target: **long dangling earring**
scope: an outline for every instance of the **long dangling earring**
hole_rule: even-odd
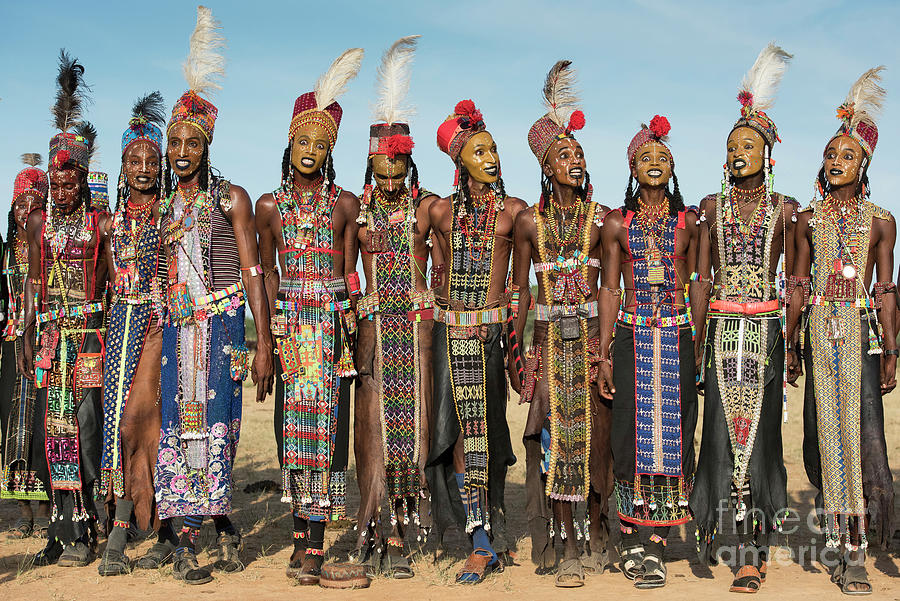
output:
[[[729,178],[728,167],[726,162],[723,166],[723,174],[721,182],[721,193],[723,197],[727,196],[726,192],[728,187]]]
[[[764,173],[764,183],[766,187],[766,201],[770,202],[774,184],[774,174],[771,165],[770,152],[768,144],[764,145],[764,159],[763,163]]]

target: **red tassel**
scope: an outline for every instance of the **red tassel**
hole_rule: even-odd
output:
[[[458,188],[459,182],[459,170],[458,167],[455,171],[454,176],[453,186]]]

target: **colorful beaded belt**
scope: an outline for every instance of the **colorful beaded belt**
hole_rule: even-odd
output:
[[[846,301],[830,300],[823,296],[811,296],[809,300],[809,305],[828,306],[865,308],[868,309],[874,308],[874,302],[868,298],[861,298],[851,301]]]
[[[390,311],[384,311],[381,307],[381,296],[379,292],[373,292],[362,297],[357,304],[357,313],[360,318],[365,317],[371,319],[378,313],[385,313],[395,315],[407,315],[411,321],[418,321],[430,319],[433,315],[422,315],[427,314],[434,308],[434,293],[432,289],[423,291],[412,291],[405,300],[394,300],[391,304],[395,307]]]
[[[762,301],[742,303],[723,300],[715,300],[711,302],[709,308],[711,312],[716,312],[732,314],[754,315],[762,313],[766,313],[779,310],[781,305],[777,299],[773,299],[768,301]]]
[[[194,318],[198,321],[203,321],[210,318],[210,316],[221,314],[233,309],[237,309],[244,301],[244,296],[242,286],[240,282],[237,283],[194,301],[192,309]],[[216,297],[213,301],[205,302],[212,297]]]
[[[147,304],[153,302],[153,298],[148,294],[140,297],[120,296],[114,296],[111,304],[122,303],[133,305],[138,305]]]
[[[37,323],[45,323],[63,317],[79,317],[98,312],[103,311],[103,301],[98,301],[91,303],[70,307],[66,310],[65,308],[59,308],[37,314]]]
[[[195,307],[209,304],[221,300],[242,290],[242,281],[238,281],[227,287],[216,291],[215,291],[207,295],[193,299],[193,304]]]
[[[554,321],[566,317],[592,318],[599,316],[599,305],[597,301],[585,303],[577,305],[546,305],[538,303],[535,304],[535,319],[541,321]]]
[[[560,256],[555,262],[536,263],[534,267],[536,273],[552,271],[558,268],[561,270],[569,269],[567,270],[577,269],[578,265],[582,264],[589,267],[600,268],[601,264],[600,259],[587,256],[577,250],[573,257],[567,260]]]
[[[449,326],[478,326],[487,324],[502,323],[507,320],[508,307],[504,306],[491,309],[486,309],[470,311],[455,311],[444,309],[440,307],[435,307],[434,312],[434,317],[435,321],[442,322]]]
[[[275,306],[277,310],[286,311],[300,311],[303,309],[311,308],[320,309],[326,311],[348,310],[351,306],[350,300],[325,302],[320,304],[318,303],[312,305],[302,301],[289,301],[276,299]]]
[[[346,284],[344,278],[339,278],[320,279],[312,278],[303,278],[301,279],[287,278],[281,280],[280,285],[279,292],[287,294],[294,294],[298,292],[305,293],[310,290],[317,291],[329,291],[335,293],[346,292]]]
[[[657,318],[640,316],[620,310],[618,314],[618,320],[623,323],[629,325],[635,325],[649,327],[657,327],[661,328],[685,325],[692,322],[690,313],[686,312],[674,316]]]

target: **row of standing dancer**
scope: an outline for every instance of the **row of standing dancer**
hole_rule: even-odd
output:
[[[410,543],[455,524],[468,533],[473,548],[456,581],[475,584],[513,564],[515,542],[506,529],[504,490],[507,468],[515,462],[505,410],[510,385],[529,406],[525,431],[526,509],[537,573],[554,574],[557,587],[575,587],[610,565],[609,499],[614,497],[620,531],[616,547],[622,572],[641,589],[666,585],[665,549],[670,528],[694,520],[699,558],[714,564],[735,532],[733,592],[756,592],[765,580],[770,550],[789,515],[780,432],[787,388],[806,369],[803,458],[835,561],[832,577],[848,594],[872,592],[865,570],[866,545],[888,543],[893,497],[884,433],[882,395],[893,388],[897,354],[892,254],[896,227],[891,215],[868,200],[867,169],[877,141],[876,115],[883,96],[877,67],[862,75],[838,110],[840,128],[828,141],[817,180],[821,197],[805,208],[773,189],[771,152],[779,138],[768,112],[791,55],[771,44],[762,51],[739,90],[740,116],[728,134],[722,188],[695,207],[685,206],[674,170],[667,118],[656,116],[627,145],[628,184],[623,207],[613,210],[594,201],[583,149],[574,136],[585,125],[570,61],[556,62],[543,85],[546,112],[527,133],[541,173],[541,199],[533,207],[505,193],[496,145],[473,101],[463,100],[437,129],[437,144],[456,166],[456,190],[442,199],[419,184],[404,97],[418,35],[399,39],[382,58],[362,197],[336,185],[332,156],[343,111],[336,100],[359,70],[363,50],[349,49],[294,104],[279,188],[252,203],[246,191],[212,171],[209,158],[218,109],[206,98],[222,70],[221,33],[209,10],[200,6],[185,71],[189,88],[176,103],[166,126],[160,93],[141,97],[124,132],[115,212],[105,210],[105,177],[88,171],[95,130],[83,119],[84,67],[62,52],[47,173],[34,160],[16,177],[5,266],[10,300],[3,352],[3,497],[19,499],[23,514],[14,531],[46,530],[47,543],[34,564],[89,565],[97,550],[97,500],[107,503],[108,539],[97,569],[105,576],[172,563],[175,577],[192,585],[209,582],[212,570],[199,564],[195,548],[203,518],[211,515],[217,532],[214,570],[240,571],[241,536],[231,521],[232,469],[241,428],[242,381],[252,375],[259,403],[275,388],[275,427],[284,501],[291,505],[294,545],[286,573],[301,584],[365,586],[374,574],[411,578]],[[353,564],[324,564],[325,524],[345,516],[351,385],[355,385],[354,436],[360,506]],[[158,532],[156,543],[132,564],[125,552],[129,523]],[[702,444],[696,461],[693,443],[701,385],[705,402]],[[245,305],[253,315],[258,337],[255,355],[244,342]],[[531,313],[535,332],[526,353],[523,335]],[[49,514],[49,523],[33,519],[30,501]],[[361,256],[366,289],[355,270]],[[721,507],[735,510],[726,526]]]

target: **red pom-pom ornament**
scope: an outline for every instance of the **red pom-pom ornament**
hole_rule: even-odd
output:
[[[379,150],[391,158],[394,158],[398,155],[406,155],[411,154],[414,146],[414,142],[410,136],[398,134],[382,139],[379,144]]]
[[[745,90],[738,93],[737,99],[743,107],[748,107],[752,105],[753,101],[753,94],[750,92]]]
[[[569,132],[576,131],[581,129],[585,126],[586,122],[584,114],[581,110],[577,110],[572,113],[567,128]]]
[[[651,121],[649,128],[656,138],[661,138],[667,135],[671,131],[671,126],[667,118],[656,114]]]
[[[64,165],[70,160],[70,154],[68,150],[61,150],[54,156],[54,162],[56,166],[60,167]]]
[[[472,113],[476,111],[475,105],[473,101],[469,99],[465,100],[459,101],[456,105],[454,110],[455,114],[462,116],[472,116]]]

